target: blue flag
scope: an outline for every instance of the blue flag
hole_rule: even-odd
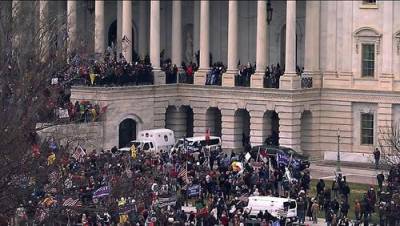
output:
[[[290,159],[290,157],[283,153],[279,152],[277,152],[276,159],[278,165],[282,165],[281,164],[285,166],[288,166]]]
[[[197,196],[200,194],[200,189],[201,189],[200,185],[192,185],[194,186],[190,186],[187,191],[187,193],[188,197],[192,197]]]
[[[111,191],[111,188],[108,186],[104,186],[102,187],[101,187],[94,192],[93,194],[93,198],[99,198],[104,197],[109,195]]]
[[[280,226],[280,224],[279,220],[278,220],[274,222],[270,225],[273,226]]]

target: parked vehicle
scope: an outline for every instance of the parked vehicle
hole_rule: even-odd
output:
[[[269,196],[249,196],[248,199],[248,203],[246,209],[250,210],[249,218],[257,218],[257,214],[261,211],[263,212],[267,210],[272,216],[278,218],[282,217],[288,219],[293,222],[297,220],[297,203],[295,199],[284,198]]]
[[[159,153],[163,151],[167,151],[171,149],[175,143],[174,133],[172,130],[168,129],[154,129],[150,130],[146,130],[140,131],[136,140],[130,142],[130,144],[135,146],[138,150],[146,152],[155,153]]]
[[[179,148],[184,149],[185,149],[189,152],[193,153],[194,152],[198,152],[204,148],[205,148],[211,151],[216,150],[220,148],[222,143],[220,137],[212,136],[210,136],[208,140],[207,140],[205,136],[200,136],[198,137],[193,137],[183,138],[179,139],[171,150],[171,151],[175,150],[176,152]]]
[[[276,155],[278,152],[286,154],[287,156],[291,156],[295,159],[299,160],[300,162],[300,170],[307,168],[309,168],[310,164],[309,160],[307,159],[309,158],[307,155],[301,154],[297,152],[291,148],[282,146],[264,145],[258,145],[260,146],[256,146],[252,147],[250,154],[251,154],[252,158],[257,159],[257,156],[259,152],[261,152],[265,151],[268,155],[272,159],[275,164],[276,162]]]

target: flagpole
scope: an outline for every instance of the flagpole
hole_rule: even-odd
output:
[[[260,148],[262,147],[259,147],[258,150],[257,155],[256,162],[258,162],[260,153]]]
[[[186,165],[185,166],[186,170],[185,177],[185,181],[188,185],[188,165],[186,160]]]

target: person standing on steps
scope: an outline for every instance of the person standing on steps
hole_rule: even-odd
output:
[[[375,162],[375,169],[378,169],[379,167],[380,156],[381,154],[378,148],[377,147],[373,153]]]

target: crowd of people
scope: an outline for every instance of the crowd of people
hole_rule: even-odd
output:
[[[221,86],[222,84],[222,76],[226,71],[226,66],[221,62],[217,62],[213,64],[210,70],[207,74],[206,77],[206,81],[205,85],[217,85]]]
[[[400,165],[390,167],[390,169],[388,174],[385,179],[385,176],[382,170],[377,176],[377,180],[379,189],[376,195],[376,200],[375,198],[376,205],[367,205],[367,212],[366,216],[368,221],[369,215],[373,212],[377,212],[379,217],[379,224],[382,225],[389,226],[400,225]],[[368,192],[365,196],[369,197]]]
[[[183,61],[180,68],[178,68],[178,66],[174,64],[172,65],[171,61],[167,60],[164,64],[162,68],[163,71],[165,71],[166,77],[166,82],[167,84],[180,83],[184,83],[193,84],[194,78],[194,72],[198,70],[198,66],[194,63],[190,62],[187,66]]]
[[[249,87],[250,85],[250,83],[251,75],[255,73],[255,65],[251,65],[249,61],[247,64],[248,65],[241,65],[239,66],[239,70],[237,75],[235,78],[235,86],[242,86]]]
[[[274,65],[267,66],[264,79],[264,88],[279,88],[279,84],[280,78],[283,74],[284,71],[280,66],[278,62],[276,66]]]
[[[310,186],[311,178],[307,166],[299,164],[289,156],[280,157],[259,152],[247,156],[246,152],[228,154],[219,149],[213,150],[202,149],[197,153],[187,152],[184,146],[171,152],[146,153],[132,146],[128,151],[114,147],[110,150],[88,151],[79,146],[69,152],[53,142],[43,145],[32,155],[38,162],[37,175],[19,185],[33,190],[30,199],[24,200],[15,213],[15,222],[20,225],[24,223],[51,224],[58,223],[62,224],[103,225],[122,224],[137,225],[244,225],[251,222],[261,225],[287,225],[288,221],[284,214],[277,216],[265,211],[254,214],[247,206],[248,196],[271,196],[291,198],[297,201],[297,220],[301,225],[308,219],[318,224],[318,217],[325,216],[324,222],[329,226],[369,225],[373,213],[379,217],[379,225],[396,226],[400,223],[399,211],[400,203],[400,166],[391,168],[387,177],[381,172],[377,177],[379,189],[377,193],[372,185],[360,200],[349,203],[351,190],[345,176],[338,174],[330,186],[321,178],[316,185],[316,194],[312,194]],[[350,206],[353,206],[355,219],[349,220]]]
[[[28,184],[20,185],[30,187],[34,190],[29,200],[24,200],[16,212],[15,219],[18,223],[35,222],[39,224],[64,223],[88,225],[103,225],[118,224],[142,225],[146,223],[152,225],[206,225],[227,224],[240,225],[249,221],[257,222],[261,225],[282,222],[286,220],[283,216],[274,216],[266,211],[259,213],[250,220],[250,210],[246,208],[246,200],[247,196],[267,195],[296,198],[299,203],[306,198],[310,188],[310,176],[308,170],[290,165],[289,157],[283,162],[262,159],[258,161],[246,158],[244,153],[238,154],[232,153],[228,155],[220,150],[202,150],[198,153],[188,153],[183,148],[171,153],[147,154],[133,148],[125,152],[114,147],[110,150],[90,152],[80,147],[69,153],[52,144],[52,148],[46,151],[47,159],[41,159],[39,170],[48,172],[40,177],[32,178]]]

